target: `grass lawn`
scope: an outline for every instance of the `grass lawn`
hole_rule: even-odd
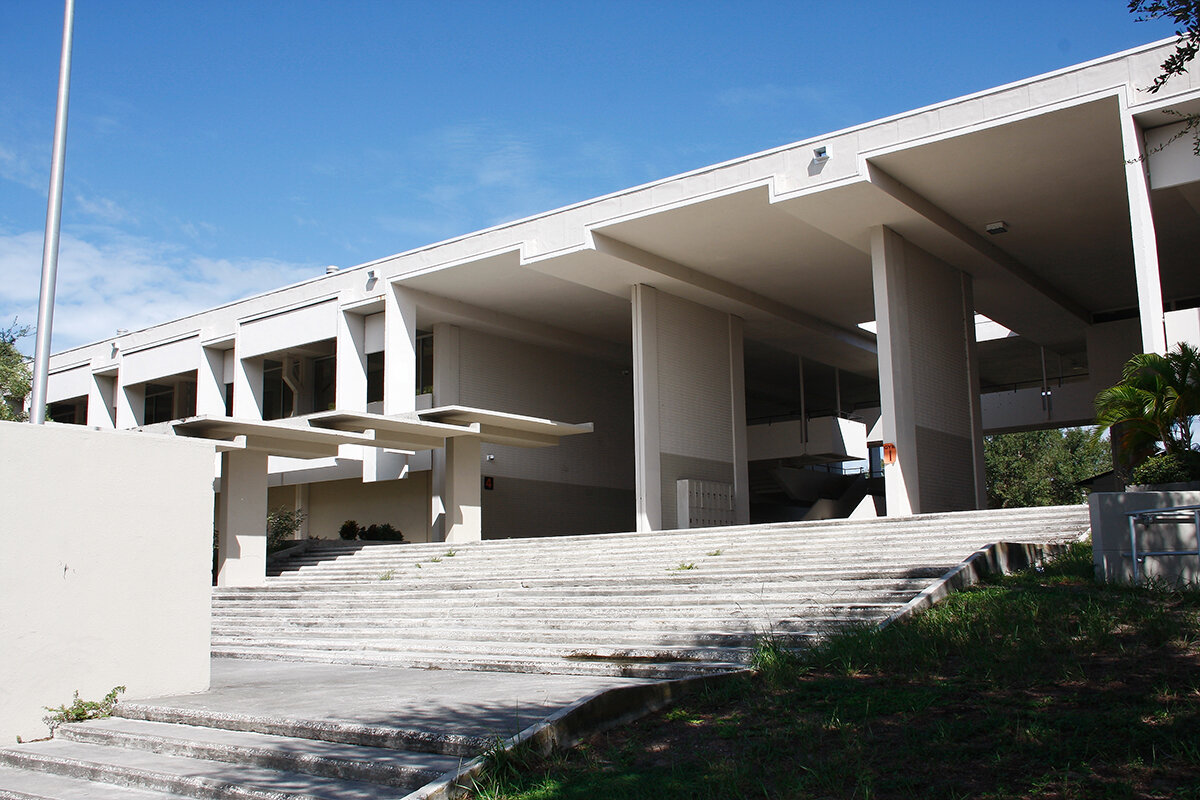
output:
[[[926,613],[882,631],[854,629],[835,636],[815,650],[794,654],[767,646],[760,654],[758,676],[737,680],[625,728],[594,736],[576,748],[544,758],[520,751],[494,760],[490,777],[480,785],[476,797],[512,800],[615,800],[631,798],[1200,798],[1200,593],[1106,587],[1093,582],[1090,546],[1081,545],[1043,571],[1002,578],[958,594]]]

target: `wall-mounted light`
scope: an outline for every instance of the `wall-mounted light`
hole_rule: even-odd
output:
[[[369,291],[376,284],[377,278],[376,272],[373,268],[366,273],[366,287]]]
[[[485,460],[489,462],[491,462],[495,460],[495,455],[493,454],[486,454],[485,456]]]
[[[820,146],[813,149],[813,160],[819,162],[828,160],[829,156],[826,146]]]
[[[1006,233],[1009,230],[1008,225],[1005,221],[1001,220],[985,224],[985,230],[988,234],[995,235]]]

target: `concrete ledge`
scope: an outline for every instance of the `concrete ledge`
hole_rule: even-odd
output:
[[[1032,543],[996,542],[981,548],[876,626],[883,628],[893,623],[910,617],[936,604],[953,592],[979,583],[985,575],[1006,574],[1040,564],[1048,558],[1065,551],[1069,545]]]
[[[572,745],[586,736],[630,722],[668,706],[680,698],[738,676],[752,674],[747,670],[625,686],[598,691],[538,722],[498,745],[506,750],[526,744],[542,755]],[[486,756],[480,755],[463,765],[458,771],[450,773],[406,796],[402,800],[453,800],[467,795],[485,767]]]

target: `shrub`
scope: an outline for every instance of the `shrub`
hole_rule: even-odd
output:
[[[1150,457],[1132,470],[1131,479],[1132,483],[1142,485],[1151,485],[1200,480],[1200,452],[1192,449],[1178,453],[1161,453]]]
[[[339,530],[339,537],[344,540],[353,540],[359,537],[362,530],[355,520],[345,520],[342,524]]]
[[[126,690],[126,686],[116,686],[100,701],[86,701],[80,699],[78,690],[75,691],[73,701],[69,706],[64,704],[58,707],[43,707],[50,713],[42,719],[49,728],[52,734],[57,727],[65,723],[83,721],[111,716],[112,711],[117,702],[117,696]]]
[[[360,539],[374,541],[394,541],[403,542],[404,538],[402,532],[389,523],[382,524],[373,524],[360,532]]]
[[[306,513],[299,509],[291,510],[281,507],[268,513],[266,523],[268,551],[273,551],[282,548],[287,541],[293,539],[306,517]]]

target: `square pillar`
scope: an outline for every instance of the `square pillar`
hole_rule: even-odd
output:
[[[447,439],[445,450],[445,477],[443,495],[445,507],[445,542],[460,542],[479,541],[482,537],[481,512],[481,442],[476,436],[462,436]]]
[[[417,356],[416,351],[416,306],[409,293],[399,286],[391,285],[385,293],[384,342],[384,414],[396,414],[415,411]]]
[[[116,426],[115,412],[116,394],[116,377],[108,375],[93,374],[88,396],[87,409],[87,425],[94,427],[107,428],[111,429]]]
[[[457,405],[460,400],[459,361],[459,327],[450,324],[438,323],[433,326],[434,368],[434,406]],[[447,449],[434,449],[431,454],[430,541],[444,541],[448,534],[448,513],[450,506],[446,495],[447,475]],[[415,360],[414,372],[410,389],[415,385]]]
[[[367,380],[366,329],[365,319],[362,315],[342,310],[338,316],[336,343],[336,370],[335,405],[338,410],[364,412],[367,408]],[[326,409],[315,409],[320,412]]]
[[[226,416],[225,392],[225,350],[207,347],[202,347],[200,360],[197,371],[196,410],[197,415]]]
[[[145,408],[145,393],[144,384],[136,384],[132,386],[127,386],[122,383],[122,377],[119,373],[117,381],[116,400],[116,427],[122,429],[135,428],[143,425]]]
[[[973,296],[970,277],[927,253],[884,226],[872,231],[872,258],[878,350],[883,440],[896,447],[896,461],[883,467],[888,516],[979,508],[986,505],[976,347],[974,337]]]
[[[1129,210],[1143,352],[1165,354],[1167,346],[1156,236],[1150,198],[1150,185],[1143,131],[1121,100],[1121,130]]]
[[[235,347],[234,366],[233,417],[241,419],[261,420],[263,416],[263,361],[262,357],[240,358]]]
[[[235,450],[221,454],[221,473],[217,515],[218,547],[218,586],[255,586],[264,584],[266,565],[266,529],[268,474],[268,456],[266,452]]]
[[[636,524],[639,531],[687,527],[690,521],[678,518],[676,495],[678,480],[712,481],[732,486],[735,521],[749,521],[742,319],[680,298],[642,284],[632,288]]]

